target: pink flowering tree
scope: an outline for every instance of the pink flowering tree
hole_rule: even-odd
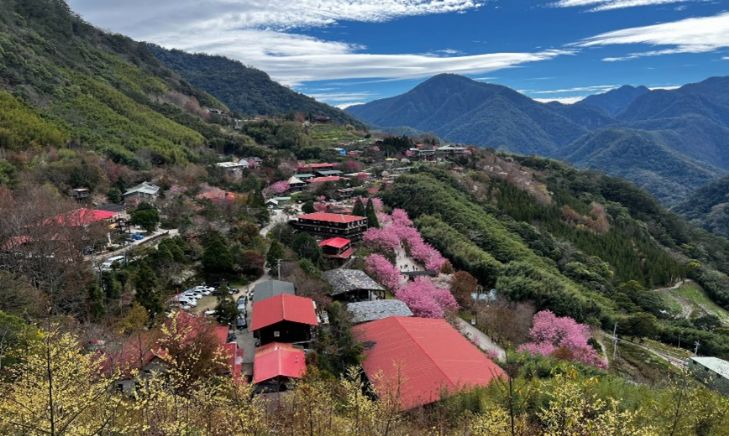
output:
[[[386,258],[380,254],[370,254],[365,260],[365,270],[374,277],[380,283],[391,291],[394,291],[399,288],[401,277],[400,271]]]
[[[363,235],[363,240],[366,245],[376,250],[390,254],[394,254],[396,250],[400,247],[400,239],[395,231],[394,233],[392,226],[385,226],[387,227],[376,228],[374,227],[367,229]]]
[[[418,277],[415,281],[410,282],[398,290],[395,295],[399,299],[406,303],[415,316],[430,318],[443,318],[446,313],[454,311],[458,309],[458,304],[448,289],[439,288],[427,277]]]
[[[270,196],[283,194],[289,190],[289,185],[287,181],[278,181],[269,186],[265,188],[263,192],[265,196]]]
[[[531,341],[519,347],[519,351],[529,352],[530,354],[547,356],[552,355],[561,357],[565,356],[579,362],[601,368],[607,368],[607,362],[599,356],[597,352],[588,342],[591,336],[590,327],[579,323],[569,317],[557,317],[551,311],[545,310],[535,314],[533,318],[533,324],[530,330],[530,337]]]

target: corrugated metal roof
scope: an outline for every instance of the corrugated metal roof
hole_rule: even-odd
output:
[[[699,364],[705,367],[727,379],[729,379],[729,362],[719,358],[706,356],[706,357],[693,356],[690,359]]]
[[[256,349],[254,358],[253,383],[259,383],[277,377],[300,378],[304,376],[306,372],[306,364],[304,351],[289,344],[274,342]]]
[[[295,288],[293,283],[284,281],[274,280],[266,280],[268,281],[263,281],[256,284],[253,290],[253,301],[258,302],[277,295],[285,294],[294,295],[295,293]]]
[[[359,325],[353,328],[354,336],[365,344],[363,367],[379,396],[392,395],[399,391],[399,401],[403,411],[441,400],[441,395],[449,395],[473,387],[487,385],[496,378],[506,377],[506,373],[443,319],[392,317]]]
[[[251,331],[255,331],[282,321],[287,321],[315,326],[318,324],[313,301],[309,298],[285,294],[276,296],[254,303],[252,308],[253,312],[251,326]]]
[[[340,214],[321,212],[313,212],[315,213],[304,214],[298,216],[299,220],[306,220],[326,222],[339,223],[348,223],[360,221],[366,219],[366,217],[352,215]]]

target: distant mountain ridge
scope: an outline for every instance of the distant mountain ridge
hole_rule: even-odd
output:
[[[360,125],[360,122],[341,110],[317,101],[313,98],[296,92],[272,80],[267,73],[257,69],[245,66],[240,62],[223,57],[203,54],[192,54],[177,50],[169,50],[148,43],[149,50],[167,67],[176,72],[187,81],[223,102],[233,111],[246,115],[285,115],[295,112],[300,112],[317,116],[326,116],[339,123]]]
[[[729,172],[729,77],[718,77],[672,90],[650,90],[643,86],[625,86],[589,97],[575,104],[539,103],[507,87],[479,82],[458,75],[442,74],[429,79],[402,95],[351,107],[347,111],[367,124],[386,127],[404,126],[433,133],[447,140],[497,148],[523,154],[533,154],[562,159],[581,166],[598,169],[627,179],[650,191],[667,204],[676,204],[695,189]]]

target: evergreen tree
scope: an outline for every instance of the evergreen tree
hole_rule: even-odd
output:
[[[292,248],[300,257],[311,260],[315,265],[318,263],[321,257],[321,250],[315,238],[307,233],[302,232],[297,235],[292,244]]]
[[[105,302],[105,298],[104,293],[100,286],[96,282],[89,286],[88,291],[88,296],[87,300],[88,308],[88,314],[92,320],[99,320],[105,315],[106,311]]]
[[[270,271],[273,271],[276,267],[279,259],[283,259],[285,252],[284,248],[280,242],[274,239],[271,244],[267,253],[266,260],[267,265]]]
[[[233,273],[234,263],[232,254],[224,238],[219,232],[211,231],[207,236],[202,259],[203,268],[206,274],[210,276],[221,275],[225,275]]]
[[[368,220],[368,228],[379,228],[379,224],[375,209],[373,203],[372,199],[370,198],[367,203],[366,207],[365,214]]]
[[[314,213],[315,211],[314,205],[314,201],[312,200],[307,200],[302,206],[302,212],[307,213]]]
[[[147,262],[142,263],[135,277],[134,282],[136,292],[135,299],[145,308],[152,318],[162,312],[162,304],[158,289],[158,281],[154,272]]]
[[[352,211],[352,215],[359,216],[365,216],[366,212],[365,207],[361,199],[362,198],[357,198],[354,204],[353,210]]]
[[[239,315],[236,304],[229,292],[227,286],[220,286],[220,292],[217,297],[218,301],[215,310],[215,317],[218,322],[223,325],[233,325]]]
[[[155,231],[160,220],[158,210],[149,203],[143,202],[131,213],[131,224],[140,226],[150,233]]]

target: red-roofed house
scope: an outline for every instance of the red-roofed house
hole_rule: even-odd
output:
[[[78,227],[87,226],[95,223],[107,221],[111,222],[119,213],[108,211],[83,208],[80,208],[67,213],[57,215],[57,216],[49,219],[45,224],[54,223],[64,226],[73,227]]]
[[[307,183],[311,184],[328,183],[326,182],[332,183],[336,183],[342,180],[342,177],[338,176],[322,176],[320,177],[315,177],[308,180],[307,179]]]
[[[494,379],[507,377],[506,373],[444,320],[409,317],[390,317],[353,327],[353,335],[365,345],[363,367],[378,396],[396,395],[402,411],[439,401],[442,397],[475,387],[489,385]]]
[[[367,229],[367,218],[361,216],[320,212],[298,215],[298,221],[291,223],[296,229],[301,230],[316,236],[329,237],[340,237],[347,238],[354,241],[359,240]]]
[[[330,258],[345,260],[350,258],[353,253],[350,239],[339,237],[334,237],[322,241],[318,244],[322,250],[323,255]]]
[[[287,294],[281,294],[255,303],[252,308],[253,314],[250,329],[262,345],[272,342],[308,342],[311,338],[311,327],[318,326],[318,320],[315,311],[315,302],[309,298]]]
[[[254,360],[253,373],[253,383],[258,384],[260,390],[277,392],[287,390],[286,384],[292,379],[298,379],[304,376],[306,372],[306,361],[304,351],[290,344],[273,342],[256,349]]]
[[[102,370],[107,374],[115,370],[120,371],[122,378],[117,383],[120,390],[128,393],[133,390],[136,380],[130,377],[133,370],[138,370],[142,377],[154,371],[164,371],[166,366],[164,359],[166,352],[161,346],[160,340],[163,336],[159,330],[141,332],[130,337],[116,350],[103,350],[105,358],[102,364]],[[176,327],[172,327],[172,320],[168,319],[166,323],[170,329],[180,333],[185,333],[185,337],[181,339],[182,344],[189,343],[201,335],[205,334],[210,335],[210,339],[225,352],[228,363],[228,373],[236,380],[240,379],[243,359],[243,350],[238,347],[236,342],[227,343],[228,335],[228,327],[210,321],[203,317],[195,316],[181,310],[176,316]]]
[[[299,163],[297,167],[297,171],[312,171],[321,170],[332,169],[336,167],[336,163]]]
[[[207,200],[215,204],[228,204],[232,203],[236,200],[237,196],[234,192],[226,191],[222,189],[215,187],[210,187],[210,188],[199,194],[195,197],[199,200]]]

